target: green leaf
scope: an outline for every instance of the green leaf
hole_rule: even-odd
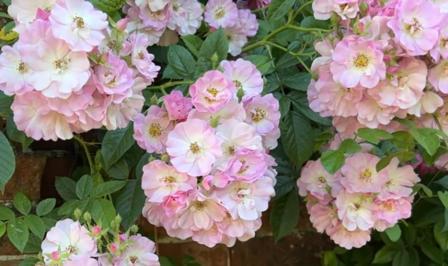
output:
[[[24,215],[28,215],[31,210],[32,206],[31,202],[26,195],[20,192],[15,195],[13,202],[14,207],[21,213]]]
[[[409,132],[414,138],[417,142],[419,144],[423,147],[428,154],[432,156],[436,154],[437,151],[440,146],[440,139],[438,135],[437,135],[439,131],[434,129],[428,128],[411,128]]]
[[[10,140],[21,144],[22,148],[23,151],[28,149],[29,145],[30,146],[33,141],[32,139],[27,137],[23,132],[18,130],[13,120],[13,116],[9,116],[7,120],[6,131],[7,136]]]
[[[202,39],[199,37],[195,35],[185,35],[187,36],[182,36],[181,38],[187,48],[197,57],[199,57],[199,51],[202,44]]]
[[[110,14],[111,13],[118,10],[125,4],[126,0],[90,0],[95,7],[105,12]]]
[[[427,197],[432,197],[433,195],[433,194],[432,190],[425,185],[421,183],[418,183],[414,186],[418,192],[420,189],[423,190],[423,191]]]
[[[195,60],[189,51],[185,48],[181,46],[177,45],[173,45],[169,47],[167,57],[169,64],[175,72],[175,73],[184,78],[191,79],[194,74],[195,68],[195,63],[196,64]]]
[[[295,2],[295,0],[273,0],[269,6],[268,13],[268,17],[272,20],[277,20],[281,19],[290,11],[293,6]]]
[[[410,256],[408,251],[404,249],[402,249],[395,254],[393,261],[393,266],[409,266],[411,262],[410,260]]]
[[[15,219],[15,215],[13,211],[10,209],[4,206],[0,206],[0,220],[3,221],[8,221],[13,220]]]
[[[323,257],[323,266],[338,266],[338,260],[336,255],[334,251],[325,251]]]
[[[56,189],[59,195],[66,201],[70,200],[77,199],[76,188],[76,183],[73,179],[66,177],[56,177],[55,186]]]
[[[296,189],[294,189],[285,196],[275,200],[274,206],[271,213],[270,218],[271,223],[275,240],[277,241],[292,232],[297,225],[299,218],[299,200],[298,195]]]
[[[208,36],[204,41],[201,46],[199,53],[199,57],[209,60],[213,63],[218,63],[223,60],[227,58],[229,47],[229,43],[227,38],[223,30],[219,29]],[[213,58],[216,57],[216,59]]]
[[[448,175],[446,176],[445,176],[441,178],[434,182],[437,184],[441,185],[443,188],[448,189]]]
[[[281,142],[284,150],[286,154],[294,165],[300,166],[301,165],[310,158],[314,150],[314,138],[315,138],[313,129],[309,123],[309,121],[300,114],[293,111],[284,117],[281,123]]]
[[[338,150],[346,154],[353,154],[358,152],[361,151],[362,147],[357,142],[352,139],[345,139],[340,145]]]
[[[76,184],[76,195],[77,195],[79,199],[85,199],[90,196],[93,190],[93,181],[92,177],[88,175],[85,175],[80,178],[80,179]]]
[[[39,216],[33,215],[29,215],[24,217],[25,221],[26,224],[32,233],[36,236],[42,240],[45,234],[45,229],[46,227],[43,221]]]
[[[20,262],[19,266],[33,266],[38,265],[39,260],[35,257],[28,257],[26,258],[22,261]]]
[[[13,99],[12,97],[8,96],[7,96],[2,92],[0,90],[0,116],[7,117],[11,115],[12,113],[10,106],[11,106]]]
[[[108,200],[104,199],[98,199],[93,202],[92,207],[90,210],[93,218],[95,222],[105,228],[109,226],[110,226],[110,222],[116,217],[116,213],[115,208],[112,202]]]
[[[12,148],[9,142],[3,133],[0,130],[0,190],[4,190],[6,183],[10,180],[14,173],[16,165],[15,156]]]
[[[5,223],[0,221],[0,240],[1,238],[5,233],[6,231],[6,225]]]
[[[102,197],[116,192],[123,188],[126,185],[127,181],[107,181],[109,182],[102,183],[97,186],[95,190],[95,196],[98,197]]]
[[[24,249],[28,241],[29,237],[29,231],[27,226],[23,220],[22,219],[18,219],[14,221],[10,221],[7,226],[7,235],[10,241],[19,251],[23,252]]]
[[[379,144],[380,141],[385,140],[392,139],[393,137],[394,136],[386,131],[379,129],[362,128],[358,130],[357,135],[358,136],[363,139],[371,143],[375,144]]]
[[[133,225],[140,215],[144,205],[145,201],[145,196],[140,184],[141,180],[134,179],[129,181],[116,197],[115,203],[117,211],[122,218],[122,224],[126,229]]]
[[[116,179],[127,179],[129,175],[129,168],[128,164],[124,158],[123,158],[113,165],[108,169],[106,171],[109,176]]]
[[[377,264],[382,264],[390,262],[393,260],[394,256],[398,251],[396,248],[390,245],[385,245],[387,246],[383,246],[380,250],[379,249],[376,253],[372,262],[372,263]]]
[[[443,221],[439,221],[441,222],[436,223],[433,230],[434,236],[434,237],[436,241],[440,247],[444,252],[448,250],[448,232],[444,232],[443,229],[444,225]]]
[[[385,230],[385,232],[388,237],[391,241],[395,242],[399,240],[401,236],[401,230],[399,225],[397,224],[394,225],[394,226]]]
[[[50,198],[48,199],[42,200],[36,207],[36,214],[39,216],[44,216],[50,213],[54,208],[56,204],[56,199],[52,198]]]
[[[272,60],[270,57],[263,55],[248,55],[250,56],[246,56],[245,59],[252,62],[263,75],[265,75],[273,72],[274,70],[274,65]]]
[[[429,258],[433,261],[441,265],[443,264],[444,256],[442,250],[441,250],[428,240],[424,240],[418,243],[423,253]]]
[[[448,207],[448,191],[438,191],[437,196],[438,194],[438,197],[444,206],[446,210]]]
[[[101,153],[105,164],[105,168],[108,169],[122,158],[125,153],[130,149],[135,142],[133,135],[133,129],[131,124],[127,128],[115,130],[116,131],[108,131],[105,135],[102,144]]]
[[[331,174],[335,173],[343,166],[345,161],[345,157],[343,152],[339,150],[330,150],[323,153],[320,159],[322,164],[327,171]]]
[[[307,91],[308,87],[309,84],[311,80],[311,76],[309,73],[299,72],[298,73],[297,69],[292,68],[288,70],[282,70],[279,74],[280,80],[283,85],[289,88],[300,91],[305,92]]]

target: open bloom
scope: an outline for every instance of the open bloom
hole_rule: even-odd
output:
[[[399,167],[399,161],[397,158],[393,158],[387,167],[383,169],[386,174],[388,178],[383,189],[378,196],[381,200],[393,199],[397,199],[403,197],[407,197],[411,196],[412,192],[413,186],[421,180],[414,171],[413,167],[409,165],[405,166]]]
[[[113,260],[115,265],[123,266],[126,265],[133,265],[158,266],[160,265],[158,257],[155,253],[155,246],[154,242],[145,237],[144,237],[139,234],[130,237],[127,244],[126,248],[121,255]]]
[[[47,234],[41,245],[42,252],[46,263],[51,263],[56,258],[63,258],[66,260],[74,260],[85,257],[89,258],[96,255],[97,249],[95,241],[89,234],[88,230],[78,222],[70,219],[66,219],[58,222],[56,224]],[[55,252],[60,256],[56,256]]]
[[[196,186],[196,178],[194,178],[182,173],[180,173],[173,167],[167,164],[162,161],[157,160],[150,163],[143,167],[142,187],[148,197],[148,201],[153,202],[160,203],[164,201],[166,197],[174,194],[178,192],[183,192],[191,190]]]
[[[328,200],[331,190],[332,185],[335,181],[335,177],[327,172],[320,161],[308,161],[302,169],[300,177],[297,181],[297,185],[299,189],[299,193],[301,196],[305,196],[309,193],[313,196],[323,201]]]
[[[236,90],[234,84],[225,77],[221,72],[214,70],[207,72],[193,84],[190,87],[189,91],[192,98],[192,102],[196,109],[201,112],[216,112],[232,99],[234,94]]]
[[[358,153],[346,159],[345,165],[341,169],[341,173],[343,176],[340,180],[341,184],[345,187],[347,191],[352,193],[359,192],[367,193],[371,192],[374,193],[378,193],[382,191],[383,187],[387,180],[387,174],[383,171],[377,172],[376,168],[376,164],[379,162],[379,158],[375,156],[368,153]]]
[[[382,44],[379,42],[371,40],[366,40],[360,37],[349,36],[345,38],[337,44],[332,55],[333,61],[330,66],[331,72],[333,75],[334,80],[340,83],[344,86],[350,88],[356,87],[358,85],[368,88],[373,88],[382,80],[386,78],[386,66],[383,60]]]
[[[209,174],[217,157],[221,155],[221,141],[217,138],[213,129],[205,121],[197,119],[190,119],[177,125],[168,135],[166,146],[167,151],[171,158],[171,162],[176,169],[181,172],[186,173],[192,176],[203,176]]]
[[[183,95],[181,91],[177,90],[173,90],[170,94],[163,97],[164,105],[167,111],[170,120],[177,120],[181,121],[187,119],[188,115],[192,108],[191,98],[185,97]]]
[[[2,46],[2,52],[0,55],[0,88],[6,95],[20,94],[27,91],[31,90],[30,75],[30,68],[23,57],[20,52],[17,48],[8,46]]]
[[[51,11],[50,20],[52,27],[53,33],[56,37],[61,39],[68,43],[70,47],[73,51],[83,51],[90,52],[94,47],[99,45],[105,37],[104,32],[108,25],[107,20],[107,15],[99,10],[96,10],[90,2],[82,0],[66,0],[57,2]]]
[[[350,193],[343,191],[338,194],[336,199],[335,204],[338,209],[338,216],[342,223],[345,228],[350,231],[354,231],[358,229],[363,230],[368,230],[373,227],[375,222],[373,212],[373,201],[372,197],[368,194],[362,193]]]
[[[165,143],[169,132],[172,128],[172,125],[169,120],[167,114],[164,110],[157,106],[154,105],[149,108],[147,115],[138,114],[135,119],[134,130],[134,137],[136,140],[138,145],[145,150],[150,153],[154,152],[161,153],[165,152]]]
[[[259,134],[263,136],[267,135],[277,128],[279,124],[280,119],[279,104],[278,100],[271,94],[268,94],[263,96],[256,96],[246,103],[245,102],[245,107],[247,115],[246,121],[254,126]]]
[[[208,230],[212,228],[216,222],[220,222],[224,219],[226,214],[225,209],[212,199],[200,199],[192,201],[188,207],[181,213],[179,217],[178,224],[181,228],[192,230]]]
[[[13,0],[8,8],[8,12],[11,17],[13,17],[18,24],[25,24],[30,23],[35,20],[38,9],[46,10],[51,9],[54,4],[57,0],[38,0],[34,1],[24,0]]]
[[[358,230],[360,229],[350,231],[346,229],[343,225],[339,223],[339,224],[329,229],[328,233],[331,239],[337,244],[342,247],[347,248],[345,249],[359,248],[365,245],[371,238],[369,230]]]
[[[238,10],[236,4],[231,0],[211,0],[206,3],[205,9],[204,20],[211,26],[215,28],[220,28],[220,27],[224,28],[233,26],[235,24],[238,17]]]
[[[235,180],[240,180],[248,182],[252,182],[263,176],[266,171],[267,171],[268,167],[267,157],[264,151],[259,151],[246,149],[242,149],[237,152],[235,152],[234,156],[229,161],[227,167],[224,171],[224,174],[230,177]]]
[[[168,23],[168,28],[176,31],[182,36],[191,34],[195,34],[197,30],[200,26],[202,21],[203,8],[200,2],[196,0],[176,0],[172,2],[173,8],[173,12],[171,18]]]
[[[222,61],[220,65],[223,70],[223,72],[227,79],[233,81],[235,85],[237,95],[242,95],[242,99],[245,100],[249,99],[257,95],[260,95],[263,89],[263,85],[264,83],[261,74],[257,69],[255,65],[248,61],[242,59],[238,59],[235,61]]]
[[[436,90],[441,92],[445,94],[448,94],[448,60],[442,60],[440,63],[430,70],[429,74],[428,79],[431,84]]]
[[[388,25],[394,32],[396,41],[406,49],[409,55],[416,56],[425,54],[435,46],[439,37],[439,25],[444,17],[440,12],[437,6],[434,5],[432,1],[420,0],[403,0],[397,7],[397,14],[389,21]]]

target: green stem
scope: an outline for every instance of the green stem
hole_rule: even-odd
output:
[[[165,89],[173,87],[180,85],[189,85],[193,83],[194,82],[189,80],[185,80],[183,81],[170,81],[163,84],[149,87],[150,89],[157,90],[155,89],[161,90],[161,91],[166,93]]]
[[[92,176],[94,173],[94,166],[93,161],[86,143],[82,138],[75,135],[74,138],[81,146],[83,148],[86,158],[87,158],[90,169]]]

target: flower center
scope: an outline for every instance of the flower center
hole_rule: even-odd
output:
[[[149,128],[148,131],[149,135],[154,138],[157,137],[161,136],[162,132],[161,127],[159,123],[152,123]]]
[[[224,17],[225,15],[225,9],[222,7],[220,7],[216,9],[215,14],[215,19],[220,19]]]
[[[228,154],[231,155],[235,154],[235,147],[233,146],[229,146],[227,150]]]
[[[383,203],[383,208],[388,211],[394,211],[395,209],[394,205],[392,201],[387,201]]]
[[[194,154],[198,154],[200,151],[201,150],[199,146],[196,142],[192,143],[190,145],[190,151]]]
[[[356,68],[363,69],[367,67],[369,63],[369,59],[366,55],[362,54],[358,54],[354,61],[354,64]]]
[[[413,23],[410,24],[406,24],[404,28],[405,28],[406,32],[407,32],[411,35],[415,35],[415,34],[420,32],[422,29],[422,27],[420,23],[417,19],[418,18],[413,18]]]
[[[67,70],[68,69],[68,65],[70,61],[70,59],[66,59],[62,58],[62,59],[55,60],[54,62],[54,66],[59,72],[63,72]]]
[[[145,59],[145,55],[144,55],[143,51],[141,51],[138,53],[138,57],[140,60],[144,60]]]
[[[235,86],[237,89],[238,90],[242,90],[243,89],[242,84],[240,81],[236,80],[233,81]]]
[[[176,180],[175,177],[171,176],[166,176],[162,178],[163,182],[168,183],[170,184],[175,183]]]
[[[448,48],[448,38],[441,38],[440,41],[440,47],[443,48]]]
[[[70,254],[76,253],[77,252],[77,248],[73,246],[70,245],[67,249],[67,252]]]
[[[192,203],[192,207],[196,210],[200,210],[199,211],[204,209],[206,207],[206,203],[202,201],[195,201]]]
[[[28,68],[26,64],[24,62],[20,62],[17,68],[17,71],[22,74],[26,73],[27,71],[28,73]]]
[[[322,176],[320,176],[319,178],[318,176],[318,180],[321,184],[325,184],[326,183],[326,179]]]
[[[213,96],[214,97],[216,97],[218,93],[218,90],[215,88],[210,88],[206,90],[208,91],[207,92]]]
[[[241,166],[238,172],[239,175],[243,174],[249,169],[249,165],[247,165],[245,160],[240,160]]]
[[[267,114],[266,111],[260,108],[255,108],[255,110],[251,113],[251,117],[252,121],[256,122],[260,122],[261,121],[265,118]]]
[[[83,29],[85,27],[85,23],[83,19],[82,18],[77,16],[78,17],[74,17],[73,21],[78,29]]]
[[[360,179],[365,182],[371,182],[372,180],[372,173],[370,169],[367,168],[363,170],[360,175]]]
[[[137,262],[138,258],[135,256],[131,256],[129,259],[131,263],[135,264]]]

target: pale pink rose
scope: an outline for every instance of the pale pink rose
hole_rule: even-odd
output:
[[[351,193],[361,192],[362,193],[378,193],[382,191],[387,180],[387,174],[383,171],[377,172],[376,165],[380,160],[377,156],[367,153],[358,153],[346,159],[344,166],[341,169],[341,177],[340,181],[347,191]]]
[[[236,89],[236,94],[241,95],[243,100],[247,100],[255,96],[260,95],[263,89],[264,82],[260,72],[257,69],[255,65],[248,61],[242,59],[238,59],[235,61],[229,61],[225,60],[220,63],[220,66],[223,70],[224,75],[228,80],[232,80],[234,82]]]
[[[329,201],[331,198],[330,191],[331,193],[331,188],[336,180],[336,176],[329,174],[325,169],[319,159],[318,161],[308,161],[302,169],[300,177],[297,181],[297,185],[299,189],[299,194],[304,197],[309,193],[313,196],[317,198],[322,201]]]
[[[313,1],[312,6],[313,12],[315,19],[320,20],[325,20],[330,19],[331,16],[334,10],[335,3],[334,0],[317,0]]]
[[[249,221],[252,221],[260,218],[263,211],[267,210],[269,201],[275,194],[272,181],[270,178],[263,177],[252,183],[237,181],[232,182],[222,190],[217,190],[214,197],[223,205],[232,216],[233,219],[241,219]]]
[[[262,138],[256,133],[256,129],[252,126],[246,123],[233,119],[224,120],[224,122],[216,128],[216,134],[218,138],[222,141],[222,148],[223,154],[219,157],[217,162],[217,166],[220,170],[224,170],[227,166],[229,161],[235,154],[244,149],[247,149],[255,151],[263,151]]]
[[[278,127],[274,129],[274,130],[267,134],[263,136],[263,144],[266,149],[271,150],[275,149],[277,147],[278,143],[278,139],[280,138],[281,132],[279,127]]]
[[[448,60],[442,60],[442,61],[429,71],[428,81],[429,79],[429,81],[436,91],[439,91],[445,94],[448,94]]]
[[[224,29],[225,35],[226,35],[229,42],[229,50],[228,52],[233,56],[237,56],[241,53],[243,48],[246,44],[248,41],[248,37],[245,35],[240,33],[240,30],[236,27],[232,27],[230,28],[226,28]]]
[[[127,242],[126,248],[118,258],[114,258],[114,266],[125,266],[129,265],[144,266],[158,266],[160,265],[158,257],[155,253],[156,250],[155,243],[139,234],[131,236]]]
[[[41,19],[35,19],[32,23],[20,26],[15,29],[19,34],[20,37],[16,43],[14,47],[17,47],[21,51],[28,51],[42,55],[45,51],[46,43],[53,38],[49,22]]]
[[[244,121],[246,118],[246,112],[244,108],[242,103],[238,103],[234,98],[225,105],[218,111],[214,113],[206,112],[199,112],[194,109],[188,114],[188,119],[200,119],[209,122],[212,127],[216,127],[223,124],[226,120],[233,119],[239,121]]]
[[[425,114],[430,114],[434,113],[437,109],[443,106],[444,102],[443,98],[439,96],[439,95],[432,91],[425,91],[419,102],[415,105],[411,107],[407,110],[409,114],[416,115],[414,116],[420,117]]]
[[[229,161],[227,167],[223,170],[224,174],[230,177],[234,180],[238,180],[248,182],[253,182],[258,179],[262,177],[267,170],[268,166],[267,160],[267,156],[264,151],[260,151],[245,149],[237,150]]]
[[[203,8],[200,2],[196,0],[176,0],[172,2],[173,8],[173,12],[170,19],[168,23],[168,28],[177,32],[182,36],[191,34],[195,34],[198,29],[201,25],[202,20]]]
[[[342,20],[346,20],[355,18],[357,15],[359,11],[359,0],[333,0],[334,2],[334,12],[339,15],[339,16]]]
[[[150,86],[157,76],[161,68],[154,63],[154,55],[149,53],[147,50],[147,48],[149,41],[146,35],[142,34],[138,34],[134,35],[132,46],[133,46],[132,53],[132,64],[145,79]]]
[[[165,8],[170,2],[170,0],[135,0],[135,4],[139,6],[139,7],[143,7],[148,6],[151,11],[156,12],[161,10]]]
[[[196,187],[196,178],[187,175],[179,172],[173,167],[160,160],[156,160],[149,163],[143,167],[142,187],[147,197],[147,201],[157,203],[162,203],[167,197],[179,192],[184,192],[192,190]]]
[[[391,199],[383,201],[379,200],[375,200],[374,205],[374,214],[376,219],[382,221],[386,224],[392,226],[402,219],[406,219],[410,217],[412,208],[411,200],[408,198],[400,198],[398,199]]]
[[[314,228],[320,233],[327,232],[339,223],[338,222],[337,211],[333,204],[328,205],[320,203],[320,202],[311,206],[310,207],[307,203],[307,207],[311,222]]]
[[[399,168],[399,161],[397,158],[393,158],[387,167],[382,170],[386,175],[388,179],[384,187],[380,192],[378,196],[381,200],[393,199],[397,199],[403,197],[407,197],[411,196],[414,185],[421,181],[420,179],[414,171],[413,166],[407,165]]]
[[[28,64],[32,73],[30,77],[30,82],[37,91],[41,91],[46,97],[55,98],[68,98],[74,92],[81,90],[90,78],[90,65],[87,54],[83,52],[77,52],[71,51],[69,47],[61,40],[49,36],[42,50],[42,55],[32,51],[26,51],[23,56],[27,58]]]
[[[194,83],[189,87],[189,92],[192,98],[192,102],[195,108],[200,112],[216,112],[232,99],[235,94],[236,90],[235,85],[229,80],[220,72],[215,70],[207,72]]]
[[[30,23],[35,20],[37,15],[38,9],[46,10],[52,8],[56,1],[57,0],[38,0],[34,1],[24,0],[13,0],[8,8],[8,14],[19,24],[25,24]]]
[[[222,221],[226,215],[225,209],[213,200],[209,199],[204,199],[198,198],[190,203],[190,205],[179,215],[178,220],[178,225],[179,227],[195,231],[200,230],[209,230],[218,222]]]
[[[245,36],[252,37],[256,35],[258,31],[258,27],[259,27],[256,15],[251,12],[250,10],[246,9],[239,9],[238,12],[238,16],[237,23],[233,26],[232,26],[230,31],[232,31],[236,33],[238,33]]]
[[[148,6],[141,8],[138,9],[138,17],[139,17],[141,21],[143,26],[151,29],[157,31],[165,31],[166,28],[171,16],[171,10],[170,5],[166,5],[164,8],[158,11],[152,11]]]
[[[383,58],[382,43],[377,41],[369,40],[360,37],[352,36],[348,36],[338,43],[335,48],[332,57],[333,61],[330,65],[330,69],[333,76],[334,80],[338,82],[345,87],[352,88],[360,85],[367,88],[374,88],[380,81],[385,79],[386,75],[386,66]]]
[[[205,230],[203,230],[195,231],[192,237],[193,240],[210,248],[211,248],[218,244],[222,242],[223,240],[224,235],[222,233],[219,229],[217,225],[213,225],[213,227],[209,229]]]
[[[35,140],[51,140],[55,141],[59,139],[65,140],[73,138],[73,134],[67,117],[62,114],[49,110],[47,99],[38,92],[28,92],[21,95],[16,95],[12,104],[11,108],[14,114],[14,121],[18,129],[25,132],[27,136]],[[76,119],[74,116],[71,120]]]
[[[347,230],[342,224],[338,224],[338,225],[330,229],[328,233],[331,239],[337,244],[342,247],[346,249],[359,248],[365,245],[371,238],[370,234],[370,230],[361,230],[357,229],[352,231]]]
[[[171,93],[163,97],[164,106],[167,111],[170,120],[176,120],[181,121],[186,120],[192,108],[192,104],[191,99],[192,98],[184,97],[182,92],[178,90],[172,90]]]
[[[106,94],[111,96],[114,103],[120,103],[126,98],[132,95],[132,87],[134,82],[133,77],[133,73],[132,69],[128,67],[127,63],[122,59],[111,52],[110,52],[105,55],[105,59],[103,64],[96,65],[94,68],[94,73],[92,77],[97,88],[101,93]]]
[[[412,58],[406,58],[399,62],[399,70],[392,78],[385,82],[380,83],[373,91],[368,91],[376,95],[380,104],[387,106],[399,107],[401,109],[406,109],[416,105],[423,95],[423,91],[426,86],[427,68],[424,62],[420,60]]]
[[[336,208],[337,206],[338,216],[342,223],[345,228],[350,231],[361,230],[367,230],[371,229],[374,225],[373,204],[373,199],[370,194],[360,193],[349,193],[342,190],[337,196],[335,202]]]
[[[358,103],[358,121],[363,125],[370,128],[377,128],[381,125],[388,125],[396,115],[397,110],[398,112],[398,107],[389,107],[381,105],[372,97],[365,97],[362,101]]]
[[[412,56],[423,55],[435,47],[439,37],[439,25],[444,17],[439,10],[431,1],[421,0],[403,0],[397,7],[396,15],[389,21],[388,25],[393,31],[395,35],[395,40],[406,49],[408,54]]]
[[[56,3],[51,12],[50,19],[51,27],[54,35],[68,43],[70,47],[73,51],[84,51],[88,52],[92,51],[94,47],[98,46],[102,42],[105,37],[104,31],[108,25],[106,14],[98,10],[96,10],[90,2],[83,0],[64,0]]]
[[[0,87],[3,92],[7,95],[22,94],[33,89],[31,86],[30,79],[31,70],[25,58],[23,58],[19,49],[15,46],[2,46],[2,52],[0,55]]]
[[[197,193],[194,191],[190,191],[186,192],[180,191],[178,191],[166,197],[162,204],[160,205],[163,209],[164,213],[167,217],[171,217],[177,214],[182,210],[186,208],[190,198],[190,194]]]
[[[173,130],[168,135],[166,143],[166,149],[171,158],[171,162],[176,169],[181,172],[186,173],[192,176],[203,176],[209,174],[218,156],[222,155],[221,146],[221,141],[217,138],[213,129],[205,121],[197,119],[190,119],[185,122],[177,124]]]
[[[128,126],[129,122],[134,120],[136,116],[140,113],[145,103],[145,99],[142,94],[142,90],[147,86],[144,80],[138,77],[134,79],[133,92],[130,97],[124,99],[121,103],[117,104],[111,103],[108,107],[104,118],[102,122],[105,127],[109,130],[114,130],[118,128],[124,128]]]
[[[267,135],[277,128],[278,128],[280,119],[279,102],[272,94],[268,94],[263,96],[256,96],[251,99],[244,104],[245,109],[247,115],[246,122],[252,125],[256,128],[258,134],[263,135],[261,136]]]
[[[70,219],[66,219],[64,220],[58,221],[54,227],[50,229],[41,245],[42,254],[46,263],[51,263],[51,254],[56,251],[60,253],[60,257],[66,260],[70,260],[74,261],[78,259],[91,257],[96,255],[97,251],[97,247],[94,239],[90,235],[87,229],[78,222]],[[91,266],[96,264],[87,264]]]
[[[165,152],[165,144],[168,134],[173,127],[168,118],[166,111],[155,105],[152,105],[148,110],[147,115],[139,114],[135,117],[134,122],[134,138],[139,146],[143,149],[150,153],[161,153]]]
[[[430,51],[431,56],[437,63],[441,58],[444,59],[448,59],[448,28],[447,19],[446,19],[440,23],[441,27],[442,27],[439,32],[439,38],[437,43],[434,48]]]
[[[211,0],[207,2],[205,8],[204,19],[211,27],[216,28],[221,28],[219,27],[225,28],[234,26],[237,20],[238,16],[238,10],[236,4],[231,0]]]
[[[308,100],[310,104],[310,108],[314,111],[320,113],[323,117],[332,116],[337,116],[348,117],[357,115],[358,111],[357,103],[362,101],[365,89],[359,86],[352,88],[346,88],[335,82],[332,78],[328,66],[322,66],[319,71],[319,79],[310,83],[308,91]]]
[[[86,266],[98,266],[100,265],[98,261],[96,259],[89,257],[81,257],[77,258],[71,259],[63,263],[65,264],[62,265],[67,266],[77,266],[81,265]]]

